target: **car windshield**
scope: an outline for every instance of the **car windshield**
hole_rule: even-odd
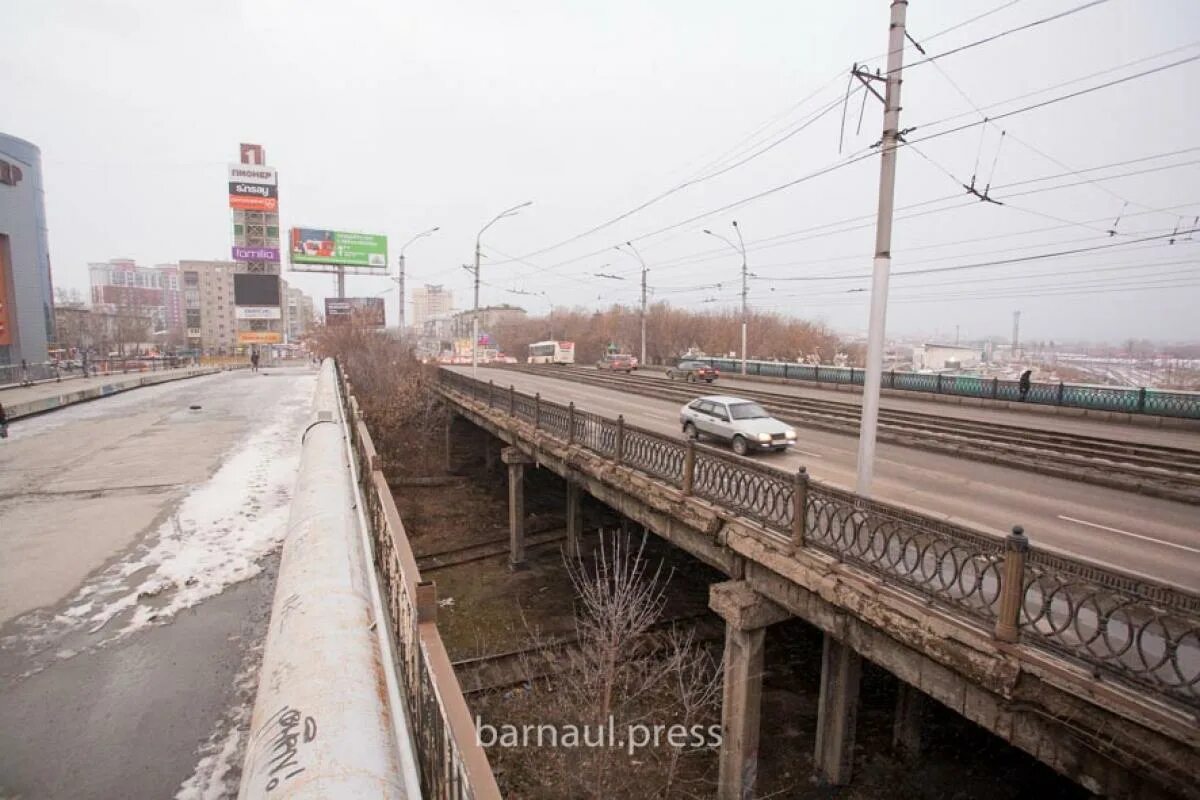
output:
[[[753,403],[730,404],[730,411],[732,418],[738,420],[747,419],[766,418],[770,416],[760,405]]]

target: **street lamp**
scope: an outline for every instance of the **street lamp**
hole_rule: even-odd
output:
[[[430,236],[441,228],[437,226],[415,235],[400,248],[399,257],[399,271],[398,278],[394,279],[398,284],[399,288],[398,329],[400,337],[403,338],[405,326],[405,249],[419,239]]]
[[[633,246],[631,241],[626,241],[626,246],[630,249],[641,265],[641,299],[640,322],[640,336],[641,340],[639,368],[644,369],[646,364],[646,322],[647,288],[647,277],[648,269],[638,250]],[[619,244],[613,248],[624,253]]]
[[[745,246],[738,224],[735,219],[731,224],[737,234],[738,243],[736,245],[727,238],[708,229],[704,229],[704,233],[715,237],[724,242],[740,254],[742,259],[741,273],[742,277],[742,313],[741,336],[741,375],[747,375],[747,330],[748,308],[748,274]]]
[[[472,325],[472,377],[477,378],[479,323],[479,304],[481,241],[482,234],[495,223],[503,218],[516,215],[520,209],[530,206],[533,201],[526,201],[503,211],[482,227],[476,237],[474,269],[474,307]]]

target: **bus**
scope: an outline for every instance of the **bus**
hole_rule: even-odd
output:
[[[543,341],[529,345],[529,355],[527,359],[527,364],[573,364],[575,360],[574,355],[574,343],[569,341]]]

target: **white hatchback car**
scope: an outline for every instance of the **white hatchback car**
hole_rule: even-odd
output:
[[[684,433],[697,440],[702,434],[729,442],[734,452],[739,455],[766,450],[781,451],[795,444],[797,435],[794,428],[779,420],[772,417],[757,403],[737,397],[717,395],[697,398],[683,407],[680,412],[680,421]]]

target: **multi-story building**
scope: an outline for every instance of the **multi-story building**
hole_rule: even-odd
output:
[[[523,320],[527,313],[524,309],[507,304],[483,307],[478,310],[479,318],[479,331],[481,335],[486,333],[498,326]],[[474,310],[466,310],[454,314],[452,318],[452,333],[455,338],[470,338],[472,333]]]
[[[440,285],[426,285],[414,289],[412,298],[413,312],[411,323],[417,330],[422,330],[425,322],[432,318],[450,314],[453,307],[453,292]]]
[[[296,288],[290,287],[284,282],[284,295],[285,301],[283,314],[285,335],[287,343],[297,343],[306,335],[311,328],[315,319],[314,303],[312,297]]]
[[[48,343],[54,340],[54,307],[39,148],[26,141],[0,133],[0,364],[40,363],[48,360]]]
[[[149,317],[152,323],[154,340],[161,345],[182,345],[185,339],[184,324],[184,306],[177,264],[168,264],[145,267],[138,266],[133,259],[112,259],[107,262],[88,264],[93,306],[97,311],[118,316]]]
[[[189,348],[200,351],[207,355],[231,355],[237,352],[237,321],[234,299],[234,275],[238,270],[237,263],[224,261],[181,261],[178,266],[182,278],[185,330]]]

